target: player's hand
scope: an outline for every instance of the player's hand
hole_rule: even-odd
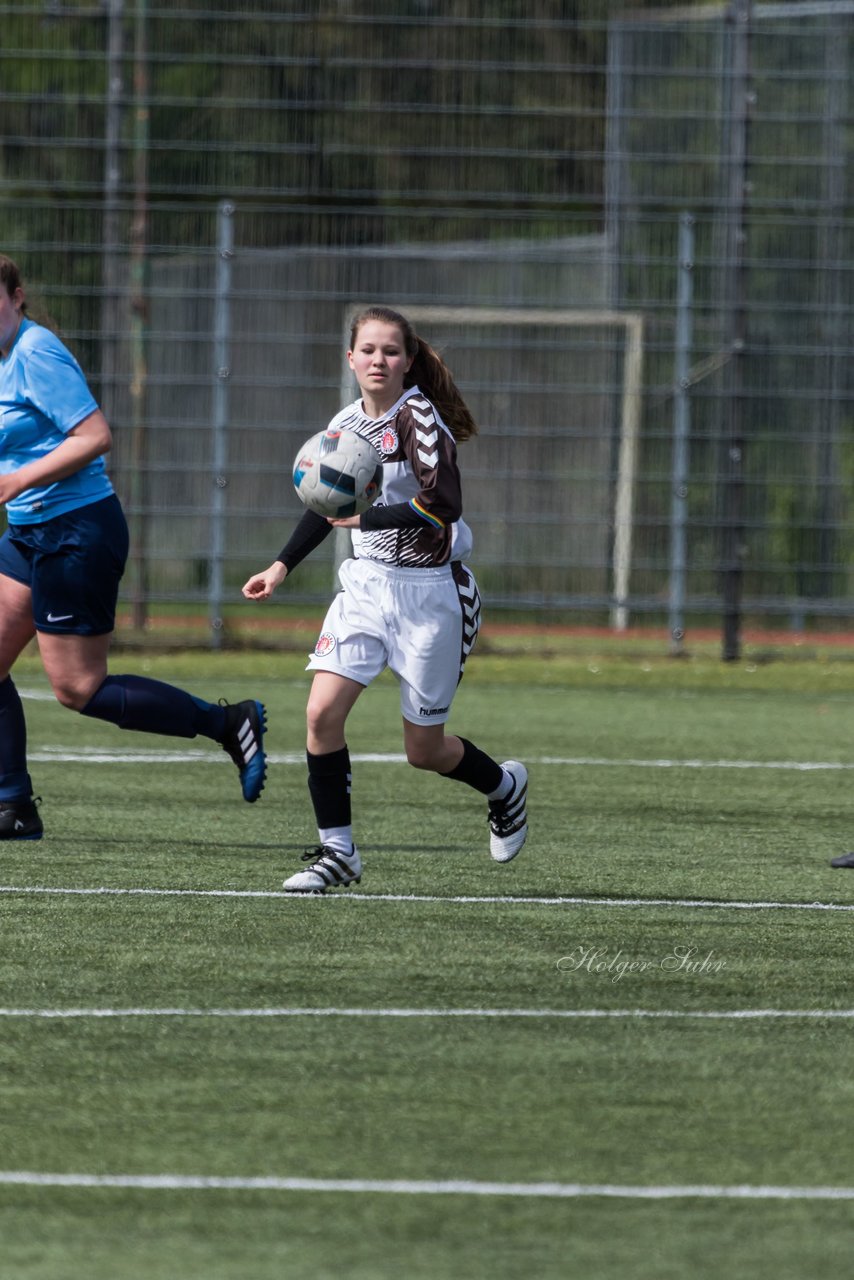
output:
[[[327,522],[334,527],[347,528],[358,528],[360,525],[360,516],[356,515],[348,518],[333,518],[327,517]]]
[[[276,561],[263,572],[254,574],[244,585],[242,589],[243,596],[250,600],[264,600],[270,598],[276,588],[287,577],[287,569],[280,561]]]

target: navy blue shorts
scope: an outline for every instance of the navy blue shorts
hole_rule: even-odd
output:
[[[11,525],[0,539],[0,573],[31,588],[33,616],[37,631],[55,634],[101,635],[113,632],[119,586],[128,555],[129,542],[127,525],[118,497],[111,496],[37,524]]]

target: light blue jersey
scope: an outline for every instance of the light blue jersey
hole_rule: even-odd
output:
[[[62,443],[68,433],[99,408],[77,362],[60,340],[49,330],[24,317],[13,345],[6,358],[0,358],[0,473],[7,474],[46,455]],[[27,490],[6,505],[8,521],[14,525],[40,523],[108,496],[114,492],[102,456],[72,475],[48,485]]]

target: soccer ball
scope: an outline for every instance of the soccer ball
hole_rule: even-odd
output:
[[[328,429],[311,437],[297,453],[293,470],[293,480],[298,497],[310,509],[321,516],[343,519],[360,513],[368,508],[382,492],[382,459],[369,441],[354,432]]]

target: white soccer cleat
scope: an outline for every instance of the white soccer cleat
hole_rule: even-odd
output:
[[[490,830],[490,852],[493,860],[502,863],[509,862],[520,852],[525,843],[528,830],[526,808],[528,774],[524,765],[517,761],[504,761],[501,767],[513,777],[514,785],[509,794],[503,799],[489,801],[488,819]]]
[[[321,845],[311,850],[307,850],[302,856],[302,861],[310,861],[311,865],[305,870],[297,872],[282,884],[287,893],[322,894],[329,888],[341,887],[360,882],[362,869],[360,857],[357,849],[353,846],[351,853],[347,855],[326,845]]]

